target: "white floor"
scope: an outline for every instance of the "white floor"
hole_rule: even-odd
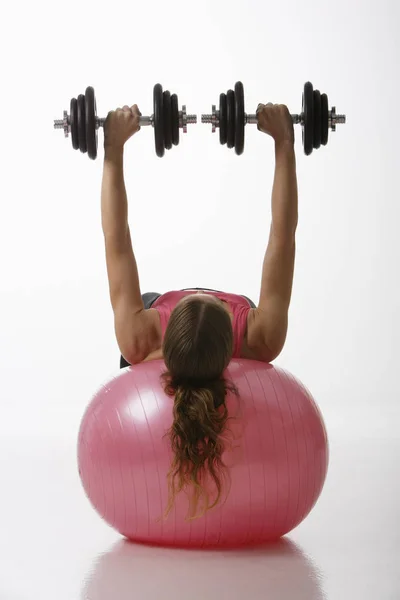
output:
[[[328,415],[327,423],[330,437],[331,459],[327,482],[318,504],[303,524],[278,544],[254,550],[209,552],[187,551],[138,546],[124,541],[95,515],[85,497],[76,471],[75,454],[75,435],[70,433],[51,437],[44,432],[16,434],[7,430],[7,424],[2,422],[0,448],[1,491],[0,498],[0,600],[85,600],[178,599],[205,600],[211,597],[229,600],[261,599],[276,600],[398,600],[400,596],[400,537],[399,468],[400,444],[396,427],[400,413],[385,420],[383,410],[380,415],[367,415],[368,431],[359,418],[358,432],[344,431],[338,415]]]

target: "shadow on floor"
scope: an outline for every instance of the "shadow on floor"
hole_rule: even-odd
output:
[[[275,543],[255,548],[239,550],[192,550],[170,549],[133,544],[125,540],[120,541],[107,552],[96,559],[83,585],[81,600],[131,600],[137,598],[172,600],[186,599],[197,600],[206,600],[211,597],[223,600],[259,600],[324,600],[321,584],[321,577],[318,569],[300,547],[286,537]]]

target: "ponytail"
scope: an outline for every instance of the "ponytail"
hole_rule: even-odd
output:
[[[228,419],[228,412],[224,401],[229,390],[237,395],[236,387],[222,377],[214,380],[174,379],[167,372],[162,376],[167,395],[174,396],[173,423],[168,433],[174,457],[168,475],[168,485],[169,497],[165,517],[171,511],[176,497],[182,490],[189,494],[189,506],[188,519],[193,519],[201,516],[218,504],[223,492],[223,481],[226,477],[227,470],[222,458],[224,447],[224,434]],[[209,492],[210,487],[215,489],[214,493]],[[213,485],[207,485],[210,481]]]

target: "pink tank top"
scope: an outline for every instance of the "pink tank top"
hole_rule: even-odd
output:
[[[201,293],[209,293],[222,300],[228,304],[233,315],[232,323],[234,339],[234,347],[233,358],[239,358],[242,345],[246,331],[247,323],[247,317],[251,307],[247,299],[239,295],[210,291],[206,290]],[[159,312],[162,330],[162,338],[164,338],[165,331],[172,311],[181,299],[189,295],[195,294],[200,290],[187,290],[183,291],[171,291],[162,295],[150,306]]]

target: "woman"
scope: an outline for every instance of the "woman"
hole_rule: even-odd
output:
[[[298,204],[293,122],[286,106],[260,103],[257,110],[259,130],[270,135],[275,141],[275,174],[272,195],[272,221],[263,265],[260,296],[257,308],[246,297],[209,290],[172,291],[162,295],[141,294],[137,267],[131,241],[128,219],[128,209],[123,170],[123,152],[126,141],[139,130],[140,113],[136,105],[111,112],[105,124],[105,153],[101,205],[111,303],[114,311],[116,336],[122,356],[121,366],[163,358],[167,368],[163,376],[165,391],[174,397],[173,424],[169,433],[174,457],[169,475],[169,511],[177,494],[183,490],[191,492],[190,516],[195,517],[216,505],[221,498],[224,467],[222,457],[224,449],[223,436],[228,417],[225,400],[228,390],[237,391],[224,377],[224,372],[233,356],[270,362],[280,354],[286,337],[295,258],[295,235],[298,217]]]

